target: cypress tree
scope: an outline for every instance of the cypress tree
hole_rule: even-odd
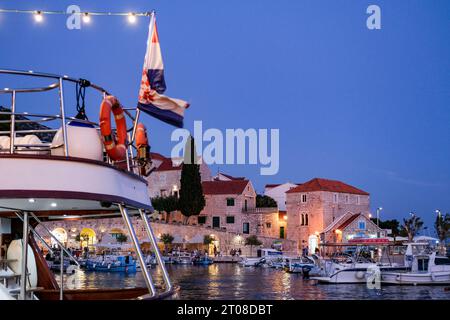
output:
[[[197,157],[195,149],[195,143],[193,138],[191,135],[187,141],[185,149],[184,160],[182,168],[179,195],[179,209],[184,217],[184,224],[187,224],[189,217],[199,215],[205,206],[205,200],[201,183],[200,166],[197,162]]]

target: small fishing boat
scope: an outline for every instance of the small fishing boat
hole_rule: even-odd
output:
[[[176,258],[175,257],[177,265],[178,264],[187,265],[191,265],[193,262],[193,258],[191,254],[187,252],[180,252]]]
[[[289,273],[297,273],[305,275],[318,276],[321,272],[321,268],[317,265],[315,260],[311,257],[305,257],[307,256],[303,257],[296,258],[290,259],[288,259],[286,268],[284,269]]]
[[[86,262],[86,268],[88,271],[107,272],[136,273],[136,261],[129,256],[107,256],[105,257],[101,257],[94,259],[88,259]]]
[[[192,263],[195,265],[210,265],[214,263],[213,259],[212,259],[206,255],[202,256],[198,256],[193,258]]]
[[[269,263],[269,261],[283,257],[283,253],[281,251],[269,248],[262,248],[257,250],[257,257],[244,257],[239,263],[244,266],[249,267],[257,266],[261,266]]]
[[[405,256],[405,261],[411,268],[409,271],[399,272],[381,271],[381,283],[384,284],[407,285],[446,285],[450,284],[450,261],[449,257],[437,255],[437,253],[428,248],[424,248],[422,244],[409,244]],[[420,251],[414,254],[415,249]]]
[[[281,257],[277,257],[279,258],[269,259],[264,259],[266,260],[265,265],[266,265],[271,268],[277,269],[281,269],[285,268],[288,262],[289,258]]]

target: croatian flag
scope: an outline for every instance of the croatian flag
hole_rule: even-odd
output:
[[[166,91],[166,86],[164,76],[164,69],[161,51],[157,31],[155,14],[152,14],[149,29],[149,37],[147,43],[147,49],[145,57],[141,83],[139,94],[138,108],[152,116],[165,122],[178,127],[183,127],[184,111],[190,105],[185,101],[168,97],[162,94]]]

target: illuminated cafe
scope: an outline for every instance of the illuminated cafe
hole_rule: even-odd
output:
[[[387,230],[381,229],[370,219],[368,215],[360,213],[354,214],[349,212],[336,219],[334,222],[324,229],[320,236],[322,244],[345,244],[370,243],[379,244],[388,243],[387,234]]]

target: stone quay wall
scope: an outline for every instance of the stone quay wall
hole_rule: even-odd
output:
[[[155,222],[150,222],[156,238],[165,233],[171,234],[179,242],[172,245],[181,248],[189,246],[191,240],[196,239],[202,239],[206,235],[212,235],[216,241],[214,242],[219,252],[223,255],[229,255],[231,249],[241,249],[243,256],[256,255],[256,249],[249,246],[245,246],[245,238],[250,235],[205,227],[201,226],[183,225],[175,223]],[[80,243],[76,241],[76,236],[84,229],[91,229],[95,234],[95,238],[94,243],[103,242],[107,239],[109,244],[111,239],[110,234],[112,230],[121,232],[128,235],[128,232],[122,218],[106,218],[102,219],[90,219],[76,220],[68,219],[64,220],[43,222],[46,227],[52,231],[56,229],[65,231],[66,235],[65,243],[67,247],[80,248]],[[275,242],[282,243],[283,251],[287,253],[296,254],[296,242],[291,240],[268,237],[258,235],[258,239],[263,243],[261,247],[270,248]],[[148,237],[143,223],[138,217],[131,217],[135,231],[141,243],[148,242]],[[48,243],[52,243],[50,237],[41,225],[37,225],[36,230]]]

